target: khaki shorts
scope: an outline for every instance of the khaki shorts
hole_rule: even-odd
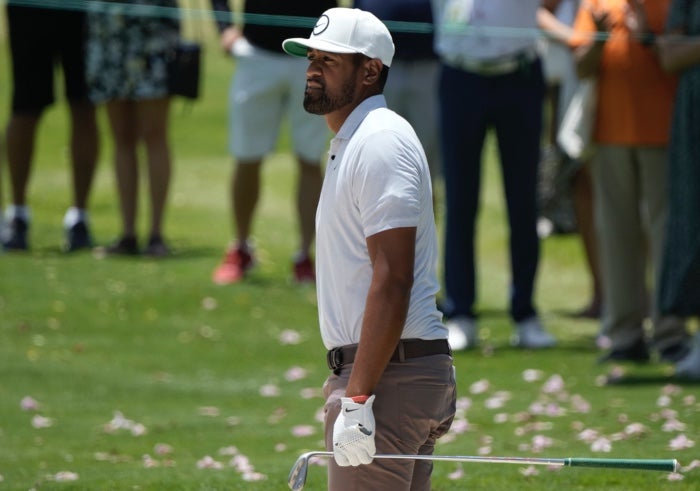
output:
[[[437,439],[447,432],[454,418],[456,405],[456,391],[452,357],[448,355],[434,355],[409,359],[402,363],[390,363],[374,393],[376,397],[373,407],[376,424],[376,451],[382,454],[432,454]],[[356,467],[341,467],[336,465],[334,459],[329,460],[328,490],[337,491],[384,490],[399,491],[429,491],[433,465],[431,461],[377,459],[370,464]],[[332,373],[323,385],[326,399],[324,420],[326,448],[332,452],[332,441],[333,425],[338,414],[352,366],[348,364],[338,374]]]
[[[246,56],[236,57],[236,66],[231,85],[229,96],[229,109],[230,125],[229,148],[233,156],[240,161],[258,160],[275,150],[283,122],[288,122],[291,145],[294,153],[309,162],[320,161],[322,155],[326,150],[331,136],[324,117],[307,113],[303,107],[303,101],[308,61],[284,54],[279,54],[257,48],[253,48]]]

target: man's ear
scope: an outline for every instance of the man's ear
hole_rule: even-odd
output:
[[[376,83],[379,79],[383,66],[382,62],[378,59],[367,59],[364,64],[364,70],[363,83],[366,85],[372,85]]]

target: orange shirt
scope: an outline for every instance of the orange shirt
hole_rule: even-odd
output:
[[[633,38],[626,24],[626,13],[628,0],[587,0],[582,3],[573,27],[577,33],[571,43],[574,48],[590,42],[590,33],[595,32],[595,26],[587,6],[609,10],[612,23],[610,36],[604,47],[598,73],[598,99],[594,137],[594,142],[602,144],[642,146],[662,146],[668,143],[673,101],[675,95],[676,77],[663,71],[653,48],[645,46]],[[645,0],[644,5],[650,30],[656,34],[662,34],[671,0]]]

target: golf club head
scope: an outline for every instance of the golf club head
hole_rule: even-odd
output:
[[[288,479],[288,485],[291,490],[296,491],[301,491],[304,487],[306,482],[309,460],[309,458],[312,453],[305,453],[299,457],[290,471]]]

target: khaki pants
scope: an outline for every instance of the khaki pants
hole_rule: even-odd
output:
[[[436,440],[448,431],[454,417],[456,404],[456,392],[452,358],[447,355],[435,355],[409,359],[402,363],[390,363],[374,393],[376,397],[373,407],[376,423],[376,449],[379,454],[432,454]],[[330,458],[328,474],[328,489],[334,491],[430,491],[431,485],[432,461],[376,459],[371,464],[355,467],[341,467],[336,465],[334,460]],[[332,441],[333,425],[340,410],[340,398],[344,396],[352,364],[342,368],[339,374],[332,373],[324,383],[325,407],[325,437],[327,450],[332,451]]]
[[[640,147],[601,145],[597,147],[591,168],[594,188],[594,209],[598,240],[604,302],[602,333],[611,338],[613,349],[623,349],[631,346],[644,335],[643,322],[649,315],[653,325],[652,345],[661,350],[686,338],[685,326],[680,318],[658,316],[656,288],[663,252],[667,211],[667,155],[665,147]],[[648,263],[651,267],[652,287],[648,287]]]

